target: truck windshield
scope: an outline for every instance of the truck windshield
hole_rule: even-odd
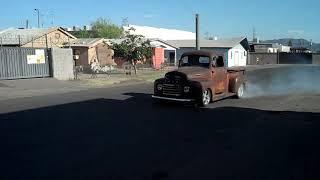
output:
[[[190,66],[194,66],[209,67],[210,63],[210,58],[206,56],[200,56],[196,55],[194,56],[186,56],[182,57],[182,58],[180,62],[180,67]]]

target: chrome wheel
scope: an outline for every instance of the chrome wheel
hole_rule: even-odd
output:
[[[211,101],[211,93],[209,89],[208,89],[204,91],[202,97],[202,103],[204,106],[209,104]]]
[[[244,84],[241,84],[238,89],[237,92],[237,97],[239,98],[243,98],[244,96],[245,87]]]

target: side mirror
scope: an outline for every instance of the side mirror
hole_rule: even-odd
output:
[[[214,67],[212,68],[216,67],[216,60],[214,58],[211,62],[211,67]]]

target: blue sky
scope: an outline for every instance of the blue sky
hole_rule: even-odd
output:
[[[253,27],[255,27],[258,36],[262,39],[284,38],[286,37],[312,39],[316,42],[320,42],[320,36],[319,32],[320,26],[319,20],[320,14],[320,1],[316,0],[300,1],[302,0],[230,0],[180,0],[91,0],[85,0],[71,1],[63,0],[47,1],[43,0],[39,1],[33,0],[24,1],[10,0],[1,2],[0,28],[15,27],[24,26],[26,19],[29,19],[31,26],[36,26],[36,17],[35,8],[40,8],[44,21],[44,26],[50,26],[52,22],[56,26],[68,26],[89,24],[99,17],[104,17],[109,19],[116,24],[121,24],[122,18],[127,17],[130,24],[134,24],[194,31],[194,14],[199,13],[201,17],[201,30],[202,36],[206,32],[222,38],[242,36],[248,36],[251,40]]]

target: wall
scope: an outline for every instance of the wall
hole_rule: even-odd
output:
[[[274,64],[278,64],[278,54],[276,53],[254,53],[250,52],[248,57],[247,64],[250,65],[257,65]]]
[[[72,49],[68,49],[52,48],[51,51],[52,57],[51,55],[52,61],[52,71],[53,77],[59,80],[70,80],[74,79],[74,67],[73,54]]]
[[[89,48],[87,47],[72,47],[73,51],[73,52],[76,56],[78,50],[78,52],[80,52],[79,56],[79,60],[76,61],[76,65],[78,66],[80,65],[85,66],[89,66],[91,62],[95,61],[93,60],[98,60],[101,66],[110,65],[116,65],[114,61],[114,52],[112,49],[108,48],[108,46],[102,43],[94,47]]]
[[[312,64],[312,54],[310,53],[279,53],[279,61],[278,59],[279,64]]]
[[[47,33],[47,38],[48,48],[61,47],[65,46],[64,45],[69,43],[69,36],[66,35],[66,34],[59,30],[55,30],[48,34]],[[30,42],[22,46],[23,47],[27,47],[42,48],[46,48],[46,36],[42,36],[34,40],[32,44],[32,42]],[[71,37],[70,40],[72,39]]]
[[[282,52],[280,53],[249,53],[249,55],[248,64],[253,65],[275,64],[312,64],[312,63],[317,61],[317,57],[315,56],[313,59],[313,55],[310,53],[290,53]]]
[[[96,48],[94,47],[90,48],[88,50],[88,60],[87,64],[90,64],[95,61],[98,61],[97,56]]]
[[[153,61],[153,66],[155,69],[159,69],[161,68],[161,64],[165,63],[164,62],[164,48],[154,48],[154,50],[153,54],[154,54],[152,59]]]
[[[79,59],[77,60],[75,60],[76,66],[87,66],[89,65],[88,54],[88,48],[86,47],[74,47],[73,50],[73,54],[75,55],[79,55]]]
[[[314,54],[313,55],[312,59],[313,63],[314,64],[320,64],[320,53],[316,53]]]
[[[100,65],[104,66],[107,65],[116,65],[114,61],[114,51],[108,47],[109,46],[103,43],[100,44],[96,46],[97,57],[100,63]]]

